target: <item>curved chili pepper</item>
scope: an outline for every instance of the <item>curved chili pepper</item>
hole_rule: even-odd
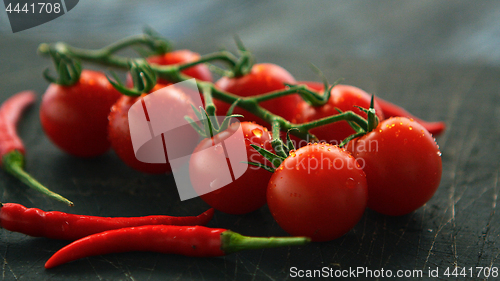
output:
[[[136,226],[151,225],[182,225],[186,226],[205,225],[212,219],[214,212],[213,208],[208,210],[197,216],[186,217],[156,216],[132,217],[104,217],[77,215],[54,211],[50,212],[45,212],[36,208],[27,208],[19,204],[9,203],[4,203],[0,208],[0,227],[12,231],[17,232],[36,237],[43,237],[55,239],[70,240],[76,240],[94,234],[110,230]]]
[[[9,173],[17,178],[30,187],[50,197],[66,203],[72,207],[73,203],[60,195],[49,190],[24,171],[24,159],[25,149],[22,141],[17,134],[16,126],[24,110],[35,101],[36,97],[33,91],[24,91],[14,95],[4,102],[0,107],[0,166]]]
[[[428,122],[420,119],[414,116],[410,113],[401,107],[389,102],[377,97],[375,99],[381,108],[383,112],[385,118],[396,117],[406,117],[414,120],[428,130],[432,135],[436,136],[441,134],[445,130],[446,126],[444,122]]]
[[[252,237],[244,236],[226,229],[218,229],[199,226],[190,227],[184,226],[149,225],[149,226],[134,227],[108,231],[92,235],[73,242],[55,253],[45,264],[45,268],[50,268],[85,257],[114,253],[118,253],[134,251],[144,251],[200,257],[216,257],[244,250],[268,248],[284,246],[301,245],[308,243],[310,239],[306,237]]]

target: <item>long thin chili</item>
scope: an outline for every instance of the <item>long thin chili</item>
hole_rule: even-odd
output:
[[[36,97],[33,91],[24,91],[14,95],[5,101],[0,107],[0,166],[6,171],[17,178],[30,187],[48,196],[56,199],[72,206],[72,202],[58,194],[51,191],[37,181],[24,171],[24,164],[25,160],[24,156],[25,152],[25,148],[22,141],[17,133],[16,126],[21,117],[23,111],[35,101]]]
[[[420,124],[426,129],[433,135],[435,136],[439,135],[445,130],[446,126],[444,122],[428,122],[418,118],[414,116],[403,108],[380,98],[376,98],[377,102],[381,108],[385,118],[396,117],[406,117],[414,120]]]
[[[133,227],[107,231],[89,236],[71,243],[54,254],[45,264],[45,268],[51,268],[75,260],[91,256],[134,251],[144,251],[200,257],[212,257],[221,256],[244,250],[270,248],[283,246],[302,245],[307,243],[311,240],[306,237],[249,237],[224,229],[209,228],[201,226],[175,226],[156,225],[150,226]]]
[[[214,210],[210,209],[197,216],[180,217],[164,216],[159,215],[155,216],[133,217],[104,217],[77,215],[54,211],[50,212],[45,212],[36,208],[27,208],[19,204],[9,203],[4,203],[0,208],[0,227],[10,231],[19,232],[31,236],[67,240],[76,240],[94,234],[110,230],[136,226],[151,225],[181,225],[186,226],[205,225],[213,218]]]

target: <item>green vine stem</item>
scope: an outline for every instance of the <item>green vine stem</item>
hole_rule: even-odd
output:
[[[228,92],[222,91],[216,88],[213,83],[201,81],[196,81],[197,85],[202,91],[205,101],[208,105],[207,113],[211,114],[215,114],[215,106],[213,106],[212,97],[230,104],[237,102],[239,107],[248,111],[269,123],[279,127],[282,131],[288,131],[294,129],[291,133],[296,136],[303,139],[318,140],[315,136],[309,132],[310,129],[331,123],[344,120],[350,122],[354,122],[364,130],[368,130],[368,123],[364,118],[351,111],[344,112],[328,117],[302,124],[295,124],[290,122],[279,116],[274,114],[260,106],[259,103],[270,99],[292,94],[300,94],[302,98],[313,105],[322,105],[329,99],[329,92],[327,91],[322,95],[316,92],[310,90],[304,85],[288,85],[286,89],[250,97],[241,97]],[[45,54],[55,51],[72,58],[124,69],[129,69],[130,58],[115,55],[113,53],[128,46],[140,43],[146,44],[151,44],[150,40],[158,40],[144,35],[141,37],[132,37],[98,50],[79,49],[62,42],[51,44],[41,44],[38,50],[40,54]],[[184,81],[193,78],[181,73],[181,70],[199,64],[214,61],[221,61],[226,63],[232,68],[237,67],[239,60],[234,55],[227,51],[222,51],[202,56],[199,60],[179,65],[170,65],[166,66],[158,65],[150,65],[151,69],[160,77],[175,83]]]

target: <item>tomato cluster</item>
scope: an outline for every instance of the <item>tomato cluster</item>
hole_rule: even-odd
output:
[[[439,147],[428,130],[414,120],[403,117],[393,117],[384,120],[383,109],[364,91],[351,85],[335,85],[321,105],[313,105],[297,93],[266,100],[259,104],[262,108],[297,125],[314,122],[349,110],[367,120],[369,125],[361,135],[360,128],[345,120],[312,128],[309,132],[320,140],[306,145],[299,143],[296,150],[271,136],[268,122],[246,110],[236,107],[232,113],[243,115],[242,122],[228,125],[226,129],[205,138],[194,148],[189,165],[191,184],[205,202],[220,211],[231,214],[243,214],[254,211],[266,204],[278,224],[292,235],[308,236],[314,241],[328,241],[342,236],[356,225],[367,207],[383,214],[397,216],[407,214],[421,207],[432,197],[439,185],[442,171]],[[147,173],[166,173],[172,171],[169,163],[157,164],[143,163],[137,159],[133,149],[128,120],[129,108],[145,96],[120,96],[101,73],[84,71],[79,82],[71,86],[51,85],[44,96],[40,115],[43,128],[51,140],[65,151],[76,156],[89,157],[104,153],[110,146],[125,163],[136,170]],[[320,96],[325,93],[324,84],[315,82],[299,82],[287,71],[273,63],[254,64],[242,77],[222,77],[213,84],[216,89],[241,97],[250,97],[284,89],[292,85],[303,85]],[[187,50],[181,50],[147,58],[151,65],[169,65],[195,61],[200,55]],[[167,91],[163,104],[171,110],[180,108],[193,120],[198,113],[193,111],[191,98],[178,91]],[[231,163],[224,145],[231,138],[245,145],[246,161]],[[182,72],[201,81],[212,81],[211,72],[206,65],[199,64]],[[197,140],[198,136],[195,130],[187,130],[178,136],[179,146]],[[213,102],[219,115],[225,115],[232,105],[214,97]],[[228,165],[243,172],[237,175],[231,174],[232,181],[222,184],[218,182],[227,172]],[[281,155],[277,164],[270,157],[280,145],[288,153],[286,157]],[[160,79],[152,92],[169,85],[170,81]],[[353,134],[359,134],[343,148],[338,145]],[[260,166],[247,166],[249,162]],[[371,120],[368,112],[374,112]],[[241,135],[234,134],[240,129]]]

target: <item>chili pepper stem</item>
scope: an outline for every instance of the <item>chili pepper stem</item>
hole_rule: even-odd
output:
[[[4,155],[2,160],[3,168],[9,173],[30,187],[45,195],[67,204],[70,206],[74,206],[73,202],[58,194],[50,190],[44,186],[36,180],[23,169],[24,163],[24,157],[19,151],[15,150]]]
[[[254,237],[244,236],[238,233],[233,232],[229,230],[221,233],[221,249],[227,254],[237,252],[244,250],[258,249],[280,247],[287,246],[291,246],[304,245],[310,242],[310,238],[306,237]]]

